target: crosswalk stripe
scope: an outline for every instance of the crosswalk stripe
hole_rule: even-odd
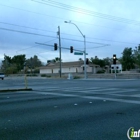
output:
[[[55,93],[56,92],[51,93],[47,92],[48,93],[44,92],[38,92],[35,94],[42,94],[46,95],[47,94],[57,96],[71,97],[75,97],[87,99],[100,100],[112,101],[126,103],[136,104],[140,104],[140,101],[131,100],[121,99],[108,98],[104,97],[100,97],[86,96],[79,95],[69,94]]]

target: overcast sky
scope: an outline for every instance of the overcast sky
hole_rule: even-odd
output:
[[[59,51],[54,51],[53,47],[35,44],[35,42],[41,43],[45,43],[51,45],[55,43],[59,43],[57,32],[58,30],[58,26],[60,26],[61,34],[61,46],[67,48],[71,46],[75,49],[83,51],[84,47],[83,37],[78,30],[73,24],[64,23],[64,21],[70,21],[78,26],[81,31],[86,37],[86,50],[88,54],[87,57],[89,58],[97,56],[100,58],[111,57],[115,54],[120,58],[125,47],[130,47],[134,48],[140,44],[140,15],[139,17],[140,10],[139,6],[140,4],[140,0],[53,0],[0,0],[0,60],[3,60],[5,54],[12,57],[15,55],[26,54],[26,58],[30,58],[32,56],[37,55],[41,61],[45,62],[50,59],[52,59],[59,56]],[[81,55],[77,55],[71,54],[69,50],[62,49],[62,61],[75,61],[85,56]]]

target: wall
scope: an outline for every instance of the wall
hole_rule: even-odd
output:
[[[43,74],[52,73],[52,70],[50,69],[40,69],[40,74]]]
[[[83,67],[71,67],[67,68],[62,68],[62,73],[83,73],[84,72]],[[56,68],[52,69],[40,69],[40,74],[50,74],[54,73],[55,74],[59,73],[60,68],[59,70],[59,68]],[[94,73],[96,73],[97,69],[98,68],[92,67],[87,67],[87,72]]]
[[[53,71],[53,73],[59,73],[60,69],[58,68],[54,68]]]

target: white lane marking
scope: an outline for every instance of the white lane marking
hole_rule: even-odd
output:
[[[140,104],[140,101],[130,100],[120,99],[108,98],[96,97],[84,96],[81,98],[92,99],[100,100],[104,100],[108,101],[106,100],[110,101],[121,102],[126,103],[139,104]]]
[[[133,89],[135,90],[130,89],[130,90],[125,89],[127,90],[122,89],[124,90],[120,91],[113,91],[113,87],[112,89],[109,89],[109,92],[106,88],[106,92],[97,92],[96,90],[92,90],[88,91],[90,90],[85,91],[81,91],[69,90],[64,90],[64,89],[60,91],[64,91],[74,93],[86,93],[95,95],[98,94],[96,95],[101,94],[108,95],[117,96],[124,97],[122,96],[126,97],[124,96],[131,97],[134,95],[123,94],[124,93],[133,92],[138,90]],[[104,89],[103,89],[99,91],[104,91]],[[48,90],[45,92],[50,91],[52,90]],[[118,93],[122,93],[122,94],[118,94]]]
[[[78,91],[82,90],[80,91],[86,90],[90,90],[101,89],[101,87],[95,87],[89,88],[85,89],[87,88],[77,87],[71,87],[73,88],[67,87],[62,88],[64,87],[53,87],[55,88],[51,87],[45,88],[47,90],[59,90],[68,91],[75,90],[73,91]],[[114,89],[115,89],[115,88],[114,87]]]
[[[86,92],[84,93],[89,92],[93,92],[104,91],[108,91],[112,90],[110,91],[116,90],[120,90],[116,88],[111,88],[107,89],[103,88],[86,88],[88,89],[82,88],[84,89],[80,88],[76,90],[75,91],[72,87],[71,90],[69,87],[68,89],[64,88],[60,90],[64,91],[77,92]]]
[[[140,104],[140,101],[131,100],[121,99],[108,98],[100,97],[86,96],[78,95],[68,94],[56,93],[52,93],[46,92],[48,93],[44,92],[38,92],[35,94],[42,94],[46,95],[47,94],[57,96],[71,97],[75,97],[87,99],[100,100],[112,101],[126,103],[136,104]]]
[[[140,94],[136,94],[134,95],[129,95],[132,97],[140,97]]]
[[[93,91],[93,92],[86,92],[84,91],[82,93],[88,93],[93,95],[103,94],[103,95],[120,96],[120,97],[140,97],[140,95],[139,96],[136,95],[136,96],[133,95],[133,92],[138,90],[134,90],[133,91],[131,90],[129,91],[129,90],[126,90],[126,91],[109,91],[109,92],[95,92]],[[125,94],[125,93],[129,93],[132,92],[132,94],[131,95]],[[121,95],[120,93],[122,93]],[[123,94],[124,93],[124,94]]]
[[[50,93],[45,91],[41,92],[43,91],[40,92],[38,90],[36,94],[49,95],[61,96],[70,97],[78,97],[80,95],[67,94],[55,93]]]
[[[92,88],[92,90],[96,89],[100,89],[102,87],[93,87],[89,88],[77,87],[74,87],[70,88],[62,88],[64,89],[68,89],[68,90],[72,89],[83,90],[89,90],[87,89],[91,90]]]
[[[100,94],[107,94],[105,93],[98,93],[101,91],[108,91],[107,95],[108,94],[113,95],[114,94],[114,96],[129,96],[127,95],[117,95],[119,93],[132,92],[137,91],[139,90],[133,89],[128,89],[114,88],[108,88],[108,89],[100,87],[95,87],[84,89],[86,88],[82,89],[81,87],[65,88],[58,88],[54,87],[56,88],[49,88],[45,90],[47,91],[58,90],[72,92],[80,92],[85,93]],[[116,90],[118,91],[113,91]],[[116,92],[117,94],[115,95]]]

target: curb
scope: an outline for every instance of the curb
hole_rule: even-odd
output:
[[[8,89],[0,90],[0,92],[9,92],[22,91],[32,91],[32,88],[25,88],[21,89]]]

